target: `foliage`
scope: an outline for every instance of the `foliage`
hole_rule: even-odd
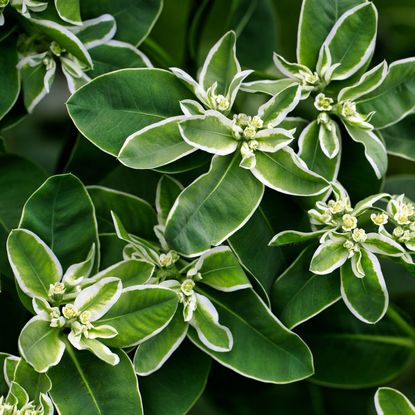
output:
[[[385,7],[366,0],[303,0],[299,12],[296,57],[278,39],[277,28],[283,29],[296,5],[283,2],[234,0],[225,5],[221,1],[123,0],[118,2],[81,0],[4,0],[0,2],[0,128],[6,139],[0,141],[0,256],[2,325],[0,415],[144,414],[249,414],[274,407],[277,413],[343,414],[352,400],[351,412],[361,414],[415,414],[415,407],[399,388],[412,398],[415,340],[413,296],[415,291],[415,216],[413,119],[415,104],[415,59],[394,55],[392,63],[375,47]],[[55,165],[46,174],[35,154],[36,141],[19,152],[15,135],[25,123],[38,119],[54,98],[68,114],[55,133],[61,143]],[[227,387],[227,399],[218,398]],[[406,175],[390,177],[397,170]]]

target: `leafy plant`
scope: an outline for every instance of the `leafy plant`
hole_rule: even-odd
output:
[[[145,414],[247,414],[270,411],[287,414],[414,414],[414,406],[398,389],[411,392],[415,344],[414,307],[415,199],[413,169],[412,117],[415,106],[415,60],[393,54],[394,63],[384,60],[385,45],[375,50],[379,16],[389,18],[381,1],[349,0],[302,0],[295,58],[289,60],[295,3],[252,0],[188,2],[150,0],[109,2],[11,0],[0,3],[0,60],[1,64],[0,127],[6,139],[0,141],[0,269],[2,280],[0,306],[4,316],[1,341],[0,415]],[[48,108],[61,108],[68,95],[65,114],[56,131],[59,150],[47,148],[40,158],[35,141],[20,151],[17,137]],[[285,33],[282,43],[275,34],[277,26]]]

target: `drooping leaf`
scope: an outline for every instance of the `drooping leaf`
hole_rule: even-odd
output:
[[[222,293],[204,288],[203,294],[209,297],[218,311],[222,324],[229,328],[232,334],[234,341],[232,350],[226,353],[213,352],[202,344],[195,333],[189,332],[191,340],[220,363],[242,375],[261,381],[275,383],[287,383],[309,377],[313,372],[312,356],[308,348],[302,340],[295,334],[286,329],[270,311],[254,291],[248,289],[229,293]],[[255,350],[253,355],[250,351]],[[257,356],[263,357],[259,360]]]
[[[24,359],[37,371],[42,373],[47,371],[51,367],[57,365],[60,361],[65,350],[65,344],[60,337],[59,329],[50,327],[50,322],[40,319],[40,317],[36,316],[29,321],[23,329],[19,337],[19,350]]]

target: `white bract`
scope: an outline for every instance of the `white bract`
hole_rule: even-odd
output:
[[[180,68],[169,68],[173,73],[189,87],[206,109],[212,109],[226,114],[231,110],[242,82],[253,71],[249,70],[242,71],[239,63],[236,57],[235,43],[236,39],[235,33],[231,31],[225,34],[211,49],[208,54],[201,70],[197,81]],[[204,108],[200,106],[197,102],[190,100],[186,100],[182,102],[182,109],[186,115],[191,115],[195,112],[203,112]],[[225,74],[222,69],[224,65],[228,65]]]

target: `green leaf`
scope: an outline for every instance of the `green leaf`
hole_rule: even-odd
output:
[[[29,394],[31,400],[39,400],[40,394],[49,392],[52,386],[51,382],[49,378],[46,374],[36,372],[24,359],[20,359],[16,367],[14,375],[14,381],[24,388]]]
[[[141,376],[147,376],[160,369],[175,351],[182,343],[186,336],[189,324],[183,320],[183,311],[182,307],[178,307],[174,316],[166,328],[165,328],[159,333],[139,345],[134,356],[134,365],[136,373]]]
[[[345,240],[338,241],[334,240],[330,240],[322,244],[321,244],[315,252],[312,258],[310,265],[310,271],[316,274],[323,275],[328,274],[340,267],[345,263],[348,258],[348,253],[347,249],[343,245]]]
[[[285,147],[275,153],[268,153],[256,152],[256,166],[252,170],[253,175],[268,187],[283,193],[300,196],[308,196],[320,194],[329,189],[329,184],[320,176],[308,169],[304,162],[298,157],[290,147]]]
[[[320,124],[319,133],[318,137],[319,139],[320,146],[324,154],[327,158],[332,159],[336,157],[340,153],[341,139],[341,134],[338,125],[335,121],[330,121],[328,125]]]
[[[387,127],[396,123],[412,112],[415,105],[415,58],[409,58],[393,62],[390,66],[388,73],[381,84],[375,89],[368,94],[363,96],[357,100],[358,107],[358,111],[365,114],[369,114],[372,110],[376,112],[370,121],[372,125],[379,129]]]
[[[315,382],[326,386],[352,389],[369,387],[387,383],[403,371],[413,354],[414,343],[410,335],[406,330],[387,315],[375,325],[363,323],[354,317],[340,301],[302,327],[301,335],[310,347],[314,356],[315,374],[312,379]]]
[[[114,306],[121,296],[122,286],[121,281],[117,278],[111,277],[107,277],[84,289],[75,297],[74,306],[80,313],[86,310],[91,313],[90,321],[95,321],[101,318],[102,316],[107,314],[109,309]]]
[[[296,244],[314,240],[318,238],[324,234],[327,230],[323,230],[311,232],[306,232],[287,230],[288,231],[283,231],[274,236],[268,245],[275,246],[282,246],[290,244]]]
[[[333,0],[329,1],[323,0],[304,0],[302,4],[298,33],[297,56],[298,62],[306,66],[312,70],[314,70],[318,59],[321,46],[334,25],[343,13],[357,5],[366,2],[363,0]]]
[[[275,279],[275,277],[284,260],[281,250],[278,248],[268,246],[269,241],[274,234],[274,230],[261,204],[246,224],[228,239],[228,242],[237,256],[239,261],[248,272],[253,275],[262,289],[266,298]]]
[[[2,42],[0,49],[0,66],[2,69],[0,73],[0,83],[2,86],[2,98],[0,102],[0,119],[4,117],[8,113],[15,103],[18,97],[20,91],[19,74],[17,67],[16,69],[18,59],[16,46],[14,43],[6,42]]]
[[[361,76],[357,83],[348,87],[342,89],[338,96],[338,102],[349,100],[354,101],[362,96],[367,94],[375,89],[382,83],[385,78],[387,74],[388,69],[386,61],[383,61],[372,69]]]
[[[346,305],[353,314],[357,318],[366,323],[373,324],[377,323],[385,314],[388,307],[389,297],[379,262],[374,254],[361,249],[361,266],[365,274],[364,278],[359,278],[354,273],[350,261],[349,261],[341,267],[341,291],[342,297]]]
[[[127,137],[139,130],[149,125],[182,113],[178,101],[192,97],[190,92],[172,73],[158,69],[124,69],[101,76],[93,80],[70,97],[67,103],[68,112],[75,124],[82,134],[102,150],[113,155],[117,155]]]
[[[25,107],[30,114],[39,103],[49,92],[54,80],[56,68],[56,63],[53,62],[51,67],[48,71],[43,63],[37,66],[23,65],[20,72],[23,88],[23,98]]]
[[[341,64],[334,71],[329,79],[334,80],[343,80],[348,78],[354,74],[366,64],[372,56],[375,45],[377,30],[377,11],[372,2],[365,2],[349,10],[342,15],[333,27],[327,37],[320,51],[319,60],[316,67],[321,66],[325,47],[327,47],[332,59],[332,65]]]
[[[149,280],[153,273],[155,266],[152,264],[144,261],[133,259],[128,259],[114,264],[103,270],[94,276],[93,279],[98,281],[107,277],[115,277],[121,280],[123,288],[144,284]]]
[[[283,121],[287,114],[295,108],[299,102],[301,97],[301,87],[296,83],[292,83],[291,85],[277,93],[269,100],[259,107],[258,112],[258,116],[264,121],[264,125],[271,129],[270,124],[274,127],[278,125]]]
[[[415,115],[409,115],[398,123],[386,128],[381,131],[381,135],[385,144],[388,154],[403,158],[411,161],[415,161],[415,141],[412,133],[413,133],[415,126]]]
[[[196,116],[186,119],[179,124],[180,133],[183,138],[189,145],[210,153],[221,155],[227,155],[233,153],[238,148],[238,143],[233,134],[232,121],[216,111],[208,111],[202,116]]]
[[[93,243],[97,249],[97,256],[95,264],[96,269],[99,264],[98,258],[99,250],[99,243],[97,231],[97,226],[93,204],[83,184],[74,176],[70,174],[51,176],[33,194],[25,204],[19,226],[33,231],[49,246],[61,262],[64,269],[75,263],[82,261],[86,258]]]
[[[111,212],[115,212],[117,216],[121,217],[126,228],[131,233],[149,239],[154,239],[153,227],[157,224],[157,219],[154,210],[150,204],[144,200],[136,196],[115,190],[100,186],[89,186],[87,189],[96,210],[96,214],[100,233],[114,232],[114,227],[111,215]]]
[[[320,129],[317,121],[313,121],[303,130],[300,136],[298,144],[299,146],[299,150],[298,154],[300,157],[307,165],[310,170],[320,175],[330,181],[334,180],[337,176],[340,164],[340,150],[337,156],[331,159],[326,156],[321,147],[319,137],[319,131]]]
[[[386,387],[382,387],[377,390],[374,398],[376,410],[378,415],[411,415],[415,414],[415,406],[411,403],[407,397],[397,390],[392,388]]]
[[[80,11],[80,7],[79,0],[55,0],[55,6],[58,13],[61,18],[66,22],[73,24],[82,24],[81,20]]]
[[[226,353],[214,352],[203,345],[194,333],[189,332],[190,339],[199,347],[220,363],[244,376],[265,382],[276,383],[288,383],[309,377],[313,372],[313,365],[311,353],[306,345],[297,335],[286,329],[270,311],[253,290],[242,290],[231,293],[223,293],[206,289],[201,292],[212,301],[220,316],[222,324],[229,328],[233,336],[234,342],[232,350]],[[253,349],[256,353],[250,353]]]
[[[129,68],[138,68],[153,67],[147,56],[129,43],[112,40],[106,43],[96,46],[89,50],[89,52],[94,64],[93,70],[88,72],[88,75],[94,78],[100,75],[120,69]]]
[[[145,127],[129,136],[122,147],[119,153],[118,158],[120,162],[128,167],[136,169],[151,169],[166,165],[184,157],[189,154],[195,151],[195,148],[184,141],[179,129],[180,122],[185,118],[181,116],[176,117],[172,117]]]
[[[207,56],[201,71],[199,78],[200,84],[206,92],[216,81],[217,85],[216,93],[221,94],[226,96],[230,85],[233,79],[241,69],[236,57],[235,44],[236,40],[236,36],[233,31],[229,31],[212,47]]]
[[[31,297],[40,297],[48,300],[49,284],[53,284],[60,280],[62,275],[62,269],[61,265],[56,257],[49,247],[36,235],[31,231],[24,229],[15,229],[9,235],[7,242],[7,249],[9,261],[16,279],[23,292]]]
[[[183,189],[183,185],[175,179],[169,176],[163,175],[160,179],[157,185],[156,196],[156,207],[159,225],[160,224],[164,225],[167,219],[169,212],[174,204],[174,202],[179,195]]]
[[[195,330],[200,341],[210,350],[217,352],[227,352],[233,348],[233,339],[232,334],[228,328],[220,324],[218,312],[210,300],[206,297],[196,293],[197,303],[197,308],[194,310],[192,318],[189,323]]]
[[[287,327],[291,329],[312,318],[336,302],[340,299],[340,283],[338,273],[326,276],[316,275],[310,272],[309,268],[314,249],[314,245],[305,249],[296,259],[278,278],[273,285],[271,293],[271,301],[272,307],[276,314]]]
[[[178,303],[177,295],[174,291],[164,288],[144,285],[142,286],[133,286],[123,290],[123,293],[117,302],[104,317],[99,322],[100,325],[109,325],[113,327],[118,331],[118,335],[111,339],[106,339],[102,342],[111,347],[124,347],[136,345],[155,335],[168,325],[176,311]]]
[[[257,70],[266,70],[269,66],[269,59],[279,39],[277,26],[277,21],[272,1],[267,0],[253,2],[250,0],[244,0],[238,2],[232,15],[229,27],[233,28],[237,34],[238,40],[237,56],[242,65]],[[256,46],[261,45],[261,47]]]
[[[214,156],[209,172],[201,176],[183,191],[176,200],[167,220],[165,234],[166,239],[171,248],[186,255],[195,255],[208,249],[213,245],[218,245],[243,226],[256,209],[263,195],[263,185],[253,178],[249,171],[238,167],[239,159],[236,155],[230,156]]]
[[[116,31],[116,23],[114,17],[108,14],[103,14],[103,15],[83,22],[81,26],[72,28],[72,30],[87,49],[90,49],[101,44],[104,44],[111,40],[114,35]]]
[[[400,244],[396,242],[392,239],[384,235],[377,233],[367,233],[367,239],[362,245],[366,250],[376,254],[391,256],[401,256],[405,254],[405,250]]]
[[[155,373],[149,376],[139,378],[141,392],[143,397],[143,402],[145,413],[157,415],[167,414],[172,415],[181,415],[186,414],[199,398],[205,388],[210,368],[211,359],[204,353],[194,346],[189,342],[185,342],[169,359],[162,368]]]
[[[273,96],[279,93],[284,90],[289,86],[293,84],[293,79],[279,79],[277,80],[262,80],[243,83],[241,89],[242,91],[254,93],[258,92]]]
[[[77,352],[69,344],[60,364],[48,372],[53,384],[51,395],[57,409],[61,415],[71,415],[75,413],[84,413],[90,415],[136,414],[143,415],[142,406],[136,377],[131,363],[127,355],[121,350],[117,351],[120,361],[119,365],[113,366],[109,365],[87,352]]]
[[[240,265],[237,259],[228,246],[219,246],[208,251],[200,257],[196,265],[203,278],[200,282],[218,290],[228,292],[251,287],[249,280]]]
[[[375,172],[377,178],[380,179],[385,175],[388,163],[386,149],[383,143],[374,131],[361,128],[344,123],[347,131],[352,139],[357,142],[363,144],[366,158]]]
[[[65,350],[65,343],[59,338],[59,329],[50,327],[50,322],[42,320],[37,316],[35,316],[26,324],[21,333],[18,340],[19,350],[23,358],[38,372],[44,373],[52,366],[57,365],[60,361]]]
[[[81,15],[85,18],[93,18],[104,13],[108,13],[114,16],[117,22],[117,33],[115,37],[120,40],[136,45],[140,44],[149,34],[160,14],[163,4],[162,0],[118,0],[115,2],[111,0],[102,0],[98,1],[92,0],[81,0]]]
[[[69,30],[60,24],[50,20],[34,19],[35,18],[28,19],[37,29],[42,32],[49,38],[57,42],[65,50],[73,55],[90,68],[94,67],[93,66],[92,60],[86,48],[78,38]],[[60,0],[67,3],[69,2],[66,0]]]

